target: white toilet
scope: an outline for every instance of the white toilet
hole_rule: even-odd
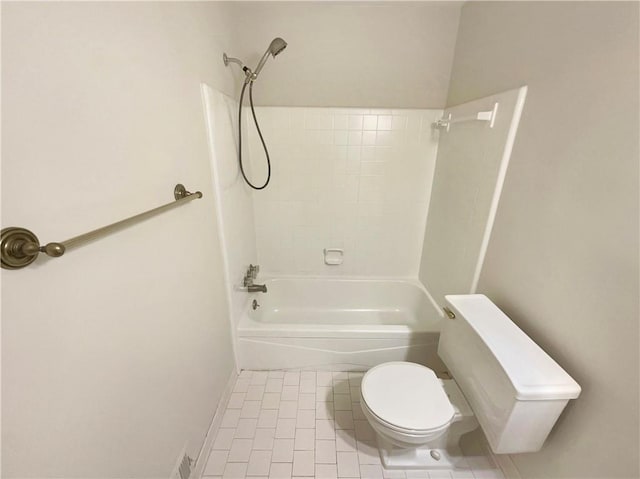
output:
[[[382,462],[385,468],[454,469],[463,461],[458,444],[462,435],[481,426],[494,453],[518,453],[539,451],[568,400],[579,397],[581,388],[573,379],[484,295],[452,295],[445,298],[455,318],[446,320],[440,335],[438,353],[448,368],[454,380],[440,380],[428,367],[408,362],[389,362],[374,367],[363,376],[361,390],[361,404],[364,414],[376,433]]]

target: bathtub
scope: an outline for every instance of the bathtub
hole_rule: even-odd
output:
[[[444,366],[437,356],[437,344],[442,316],[420,283],[410,280],[338,279],[328,278],[272,278],[265,281],[269,292],[252,294],[251,300],[256,299],[259,305],[255,310],[250,305],[238,324],[237,330],[239,367],[243,369],[293,369],[364,370],[386,361],[406,360],[426,365],[437,371],[444,371]]]

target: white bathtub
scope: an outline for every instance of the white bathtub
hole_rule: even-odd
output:
[[[261,305],[254,311],[250,306],[238,325],[238,355],[241,369],[300,369],[305,368],[347,370],[364,370],[386,361],[407,360],[424,364],[438,371],[445,370],[436,352],[442,317],[419,282],[408,280],[331,279],[325,278],[274,278],[264,281],[269,291],[265,294],[259,293],[251,296]]]

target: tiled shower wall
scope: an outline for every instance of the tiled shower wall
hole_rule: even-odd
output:
[[[269,187],[253,193],[258,259],[265,273],[281,274],[417,277],[436,157],[438,134],[430,126],[441,114],[441,110],[385,110],[325,108],[257,107],[256,111],[271,158],[272,175]],[[251,168],[250,177],[260,186],[266,176],[266,160],[247,108],[248,142]],[[323,251],[326,247],[344,249],[343,263],[338,266],[325,265]]]

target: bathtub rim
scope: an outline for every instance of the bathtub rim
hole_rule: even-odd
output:
[[[301,325],[293,323],[264,323],[253,319],[249,313],[251,301],[248,301],[236,329],[239,338],[339,338],[362,339],[383,339],[410,338],[423,341],[434,335],[439,335],[444,314],[422,283],[416,278],[381,277],[337,276],[313,275],[285,275],[265,274],[260,277],[258,282],[268,284],[269,281],[285,280],[308,281],[314,280],[339,282],[402,283],[415,287],[426,296],[428,303],[435,309],[434,321],[428,322],[421,328],[410,327],[406,325],[346,324],[342,325],[307,324]],[[260,293],[252,293],[249,299],[258,298]]]
[[[445,314],[423,283],[417,277],[377,276],[352,276],[346,275],[342,276],[318,275],[304,275],[300,274],[292,275],[280,275],[272,273],[261,274],[255,281],[257,283],[266,283],[270,281],[285,280],[299,280],[303,281],[310,280],[326,280],[342,282],[383,282],[406,283],[416,287],[425,295],[440,317],[445,318]],[[247,301],[246,306],[247,311],[251,301]],[[256,293],[252,293],[249,296],[254,299]],[[238,284],[237,289],[243,289]]]

